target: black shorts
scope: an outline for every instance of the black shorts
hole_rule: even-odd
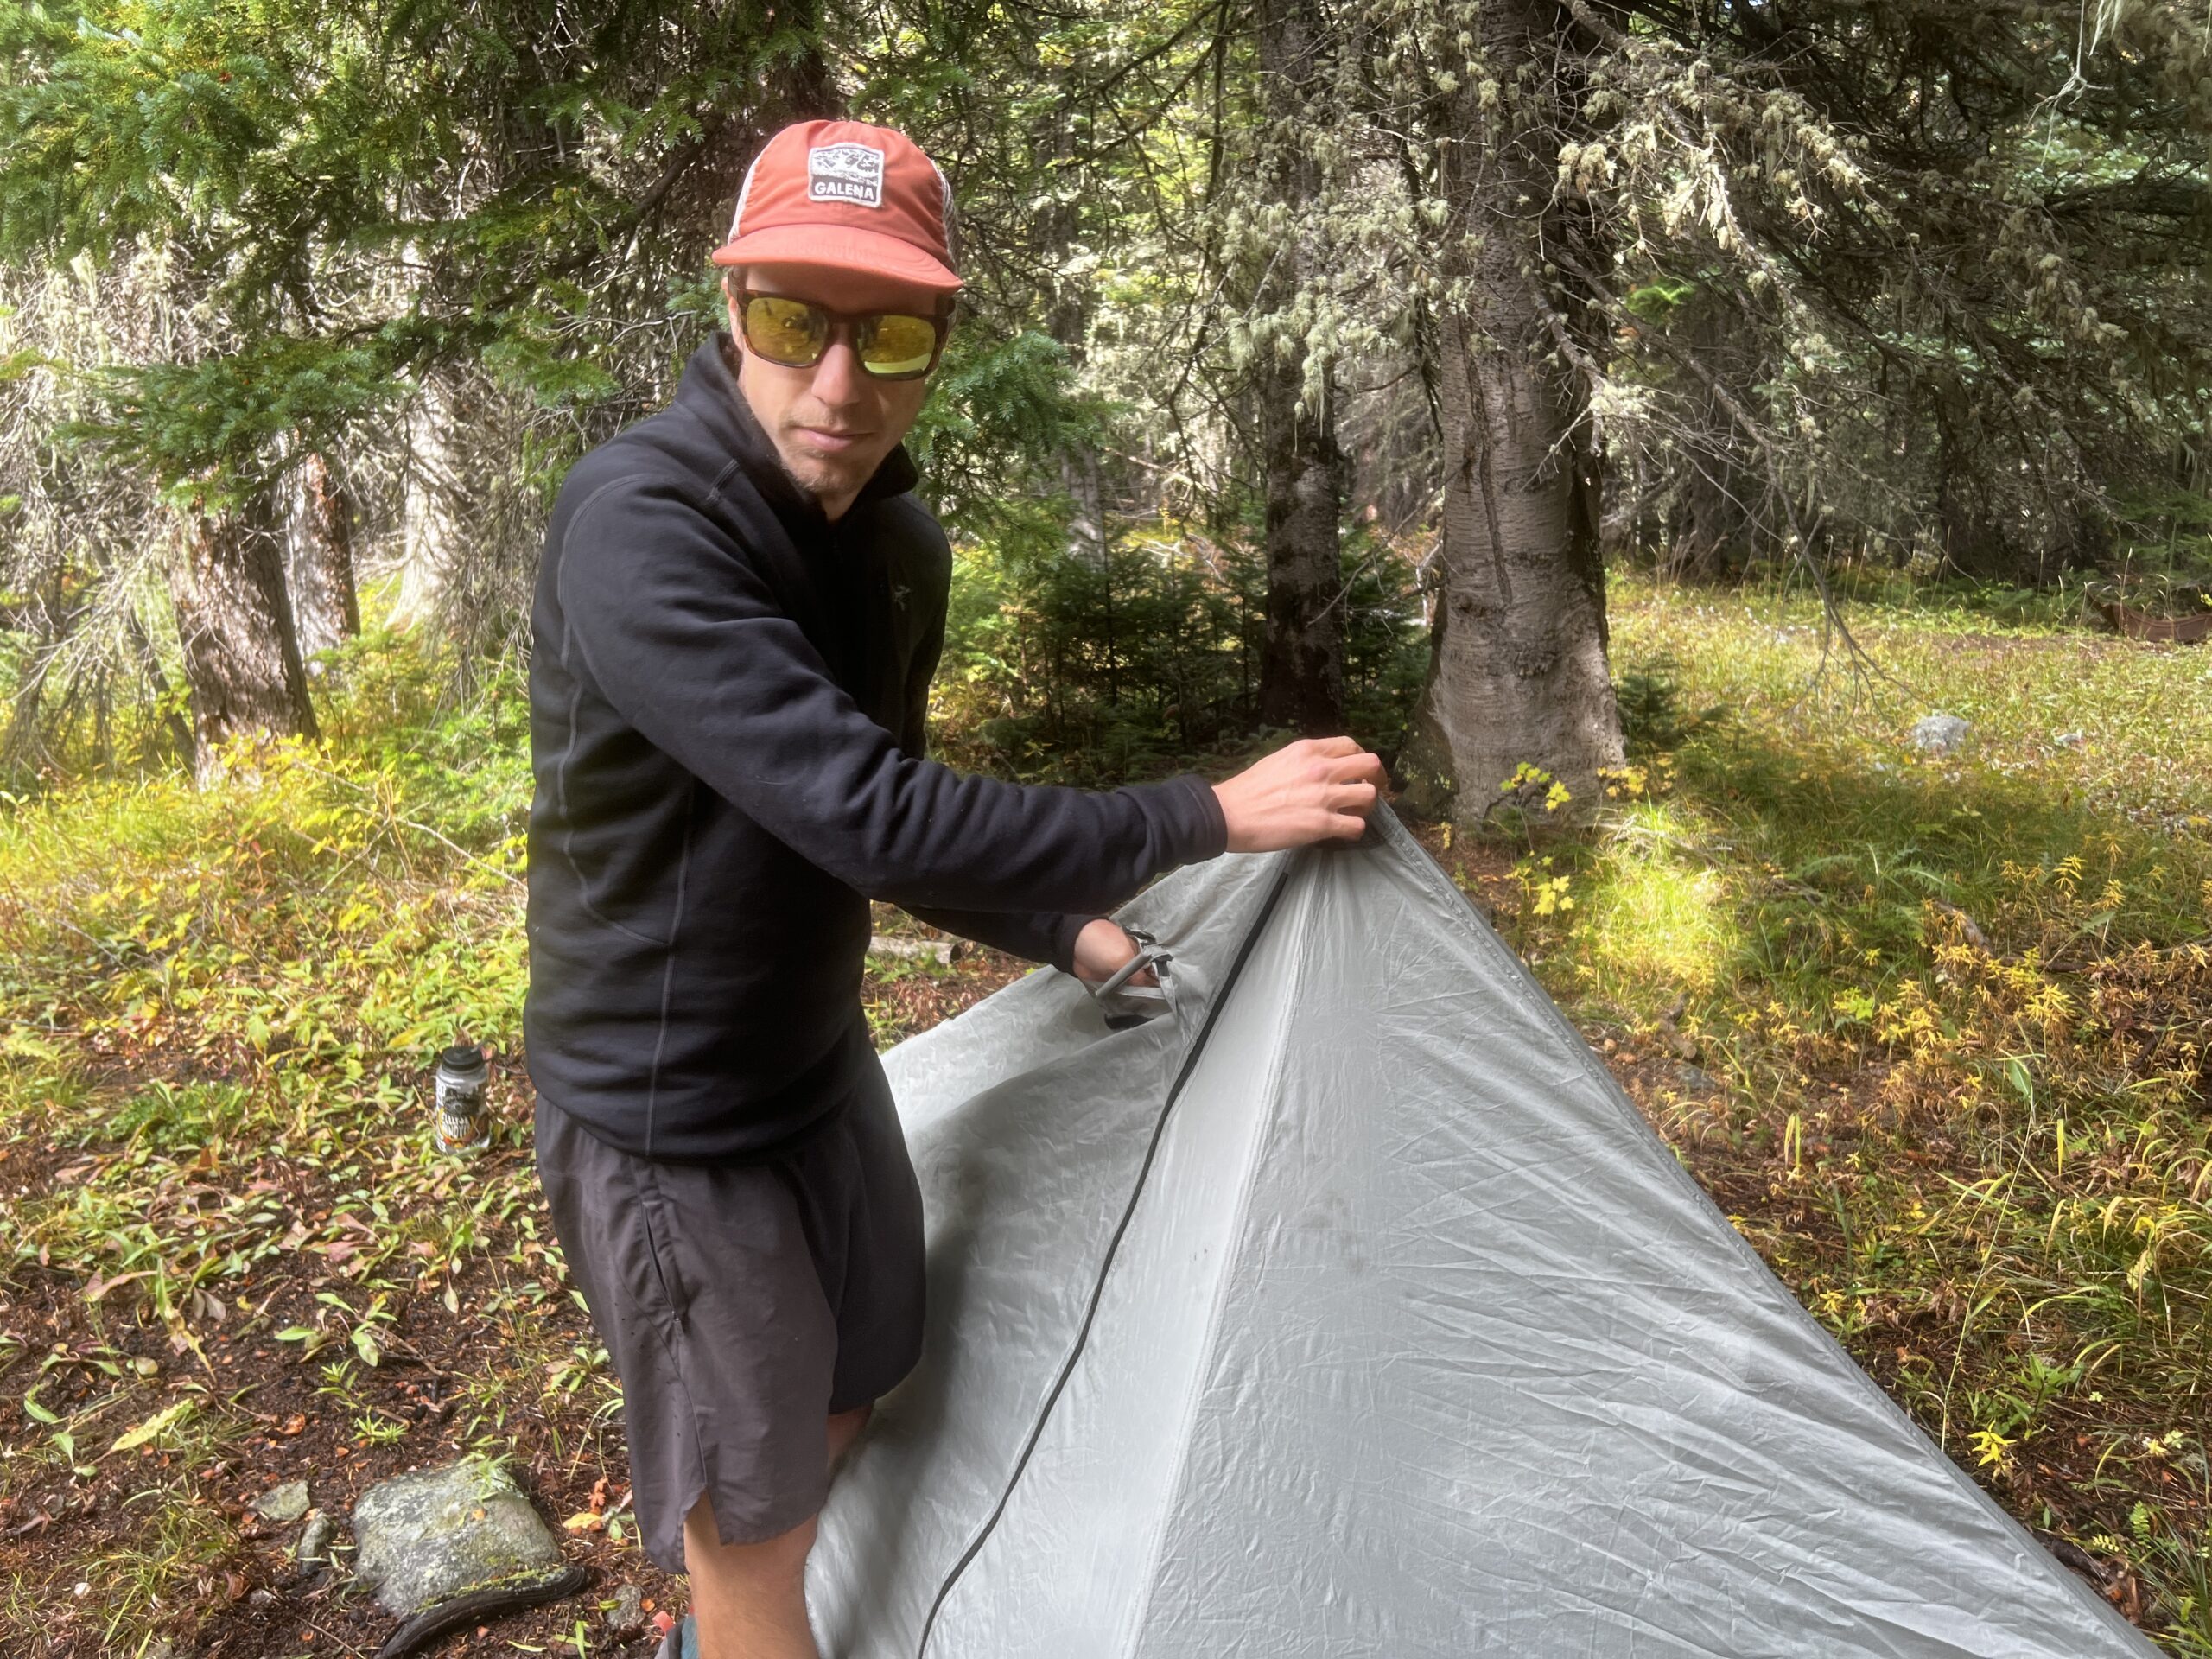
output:
[[[541,1098],[536,1115],[537,1162],[559,1242],[621,1382],[636,1515],[645,1554],[664,1569],[683,1571],[683,1521],[701,1495],[709,1496],[723,1542],[755,1542],[782,1535],[818,1513],[827,1492],[826,1418],[869,1404],[903,1379],[920,1357],[925,1269],[919,1192],[881,1068],[869,1065],[853,1099],[794,1151],[753,1163],[690,1164],[647,1160],[610,1147]]]

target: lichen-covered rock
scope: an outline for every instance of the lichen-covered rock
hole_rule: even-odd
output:
[[[466,1592],[521,1574],[558,1569],[562,1556],[553,1535],[505,1471],[482,1459],[468,1459],[456,1464],[385,1480],[363,1494],[353,1509],[356,1577],[387,1611],[401,1618]]]
[[[646,1617],[643,1608],[643,1588],[636,1584],[626,1584],[616,1591],[611,1605],[603,1614],[603,1623],[609,1636],[619,1641],[644,1630]]]
[[[1935,713],[1923,717],[1911,728],[1910,742],[1916,750],[1925,753],[1945,755],[1953,753],[1964,742],[1971,730],[1970,723],[1962,718],[1945,713]]]
[[[304,1517],[310,1507],[308,1486],[305,1479],[297,1479],[271,1488],[252,1501],[250,1507],[263,1518],[279,1523],[284,1523]]]
[[[336,1522],[318,1509],[308,1512],[296,1550],[296,1562],[302,1570],[329,1564],[329,1547],[336,1533]]]

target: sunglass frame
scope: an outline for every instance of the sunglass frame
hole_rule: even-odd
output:
[[[848,312],[792,295],[768,293],[741,285],[733,285],[741,338],[745,347],[779,367],[814,369],[841,337],[848,340],[862,371],[874,379],[894,382],[925,378],[939,365],[954,315],[951,302],[942,302],[932,314],[888,309]],[[791,362],[772,356],[752,340],[746,322],[750,304],[755,298],[779,300],[804,306],[823,315],[830,325],[820,351],[810,362]],[[918,370],[888,372],[872,368],[860,352],[857,331],[861,324],[894,315],[917,318],[929,321],[933,327],[933,345],[927,365]]]

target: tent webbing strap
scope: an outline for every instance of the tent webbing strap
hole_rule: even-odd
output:
[[[1109,1241],[1073,1342],[1044,1399],[997,1501],[943,1581],[928,1611],[916,1651],[916,1659],[923,1659],[939,1614],[956,1586],[995,1530],[1084,1350],[1116,1258],[1150,1175],[1172,1111],[1206,1046],[1215,1026],[1297,867],[1308,854],[1302,849],[1285,856],[1252,925],[1248,929],[1160,1109],[1132,1188]]]

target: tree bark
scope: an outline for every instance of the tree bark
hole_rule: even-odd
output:
[[[1690,429],[1675,442],[1674,475],[1665,493],[1663,571],[1673,579],[1720,582],[1738,577],[1753,565],[1782,554],[1787,507],[1770,499],[1770,485],[1758,467],[1746,462],[1742,435],[1713,389],[1685,386]],[[1675,323],[1689,350],[1741,407],[1758,407],[1760,385],[1776,377],[1777,370],[1760,348],[1763,338],[1741,315],[1699,294]]]
[[[1082,228],[1077,199],[1065,194],[1062,181],[1074,149],[1074,134],[1062,110],[1045,111],[1032,129],[1031,150],[1039,175],[1040,195],[1032,232],[1037,257],[1049,272],[1045,283],[1046,333],[1063,347],[1070,369],[1079,375],[1085,363],[1089,325],[1095,304],[1096,285],[1087,276],[1075,274]],[[1069,558],[1104,572],[1109,567],[1112,538],[1108,522],[1105,474],[1096,445],[1079,439],[1065,444],[1059,457],[1063,486],[1071,505],[1065,550]]]
[[[461,465],[463,416],[449,371],[440,366],[427,372],[404,424],[410,454],[402,498],[402,558],[399,591],[391,615],[392,626],[407,630],[435,620],[463,555],[462,531],[467,482]]]
[[[1344,728],[1344,622],[1339,527],[1344,465],[1335,440],[1333,385],[1325,385],[1316,409],[1307,412],[1299,406],[1304,369],[1302,352],[1295,361],[1278,362],[1262,396],[1267,470],[1265,518],[1267,593],[1259,701],[1262,722],[1311,735],[1336,734]]]
[[[244,513],[194,507],[184,511],[169,583],[193,706],[195,764],[203,779],[213,770],[220,745],[246,734],[317,736],[318,729],[303,669],[276,537]]]
[[[1937,438],[1936,461],[1937,493],[1936,514],[1946,562],[1959,574],[1982,578],[2009,578],[2016,575],[2015,560],[2006,544],[1992,504],[1988,476],[1968,390],[1954,381],[1937,385],[1933,402]]]
[[[323,454],[310,451],[297,467],[288,516],[288,572],[302,653],[306,657],[359,635],[360,625],[353,552],[353,528],[350,502]]]
[[[1318,391],[1310,398],[1306,340],[1286,333],[1274,340],[1262,361],[1258,390],[1265,473],[1266,618],[1262,652],[1259,713],[1262,723],[1314,735],[1341,734],[1344,726],[1344,631],[1339,529],[1345,468],[1337,442],[1334,374],[1327,363],[1319,369]],[[1257,308],[1285,319],[1321,264],[1312,240],[1321,191],[1320,170],[1307,141],[1322,101],[1315,96],[1323,35],[1315,0],[1262,0],[1255,16],[1273,193],[1294,231],[1271,254]]]
[[[1079,442],[1066,448],[1061,456],[1062,480],[1071,505],[1065,550],[1069,557],[1106,571],[1110,555],[1103,472],[1096,448]]]
[[[1565,15],[1541,0],[1498,0],[1481,11],[1491,103],[1485,108],[1480,83],[1467,84],[1443,101],[1441,179],[1460,234],[1446,245],[1447,270],[1465,305],[1438,318],[1445,478],[1442,507],[1443,587],[1432,638],[1432,663],[1401,763],[1409,803],[1418,810],[1480,818],[1524,762],[1551,774],[1584,808],[1601,798],[1598,772],[1623,765],[1623,741],[1608,668],[1596,455],[1581,384],[1566,357],[1574,343],[1543,279],[1544,243],[1573,234],[1553,203],[1560,137],[1541,94],[1502,101],[1497,89],[1542,86],[1567,53],[1559,35]]]

